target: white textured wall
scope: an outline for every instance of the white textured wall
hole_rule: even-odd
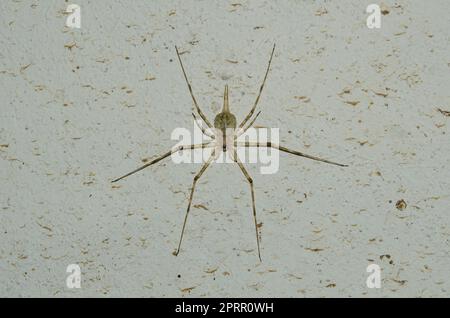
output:
[[[377,296],[449,296],[450,119],[436,109],[450,110],[449,1],[387,1],[389,13],[382,16],[382,28],[374,31],[366,27],[365,1],[73,1],[81,6],[82,29],[74,31],[65,27],[65,1],[1,1],[0,6],[0,296],[253,296]],[[256,165],[248,165],[255,182],[258,214],[262,227],[262,264],[257,259],[249,187],[236,165],[212,165],[199,183],[193,204],[201,206],[192,210],[180,256],[174,257],[193,175],[199,168],[198,164],[174,165],[169,159],[119,183],[115,189],[109,181],[141,164],[141,160],[166,151],[174,144],[169,135],[175,127],[192,127],[190,98],[176,59],[174,44],[188,52],[182,55],[199,102],[210,119],[220,110],[224,84],[229,83],[231,109],[241,119],[253,104],[274,41],[278,44],[271,72],[260,103],[259,125],[280,128],[281,141],[284,145],[352,165],[345,169],[282,154],[279,173],[261,176]],[[382,289],[372,291],[366,287],[366,266],[373,262],[382,266]],[[82,289],[72,291],[65,286],[67,264],[78,263],[82,271]],[[404,210],[396,209],[396,202],[402,199],[408,204]]]

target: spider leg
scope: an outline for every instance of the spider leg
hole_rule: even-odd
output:
[[[194,178],[192,187],[189,199],[189,201],[186,213],[184,220],[179,243],[177,250],[173,253],[176,257],[179,253],[184,233],[187,220],[190,210],[192,202],[193,196],[197,182],[211,163],[214,158],[215,150],[213,150],[210,156],[206,162],[204,164],[201,169]]]
[[[215,139],[215,135],[210,132],[210,131],[205,129],[201,124],[200,119],[199,121],[194,113],[192,113],[194,120],[198,127],[202,132],[205,135],[213,139]]]
[[[194,96],[191,85],[187,77],[181,58],[177,47],[175,46],[176,51],[182,70],[183,74],[185,79],[191,96],[194,103],[196,109],[199,115],[209,128],[213,128],[213,127],[204,114],[201,110]]]
[[[262,261],[261,259],[260,248],[259,237],[257,221],[256,214],[255,198],[254,191],[253,180],[238,157],[237,152],[235,149],[234,154],[234,161],[236,162],[246,178],[250,185],[251,191],[252,203],[252,207],[255,226],[256,238],[257,243],[258,255],[260,262]]]
[[[258,103],[263,89],[269,72],[270,67],[274,52],[275,48],[275,43],[274,45],[271,54],[266,71],[262,84],[260,87],[258,95],[252,108],[248,115],[247,115],[243,121],[239,126],[239,128],[242,128],[252,116],[255,110]]]
[[[318,161],[324,162],[330,164],[339,166],[344,167],[348,167],[348,165],[338,163],[324,159],[314,156],[309,155],[304,153],[281,146],[280,145],[269,142],[236,142],[238,143],[234,143],[239,147],[269,147],[280,150],[281,151],[299,156]]]
[[[260,110],[255,116],[251,122],[244,128],[239,128],[236,134],[235,139],[239,138],[242,135],[252,126],[258,117],[261,112]]]
[[[211,142],[207,142],[207,143],[188,145],[181,145],[177,147],[176,147],[162,155],[149,162],[142,166],[118,178],[113,180],[112,183],[116,182],[129,176],[154,164],[168,157],[174,153],[178,151],[186,150],[191,149],[189,150],[195,149],[202,148],[209,148],[214,146]]]

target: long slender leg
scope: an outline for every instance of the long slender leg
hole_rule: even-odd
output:
[[[116,182],[129,176],[154,164],[168,157],[174,153],[178,151],[186,150],[191,149],[189,150],[195,149],[202,148],[209,148],[214,146],[214,143],[208,142],[206,143],[190,145],[181,145],[177,147],[176,147],[162,155],[149,162],[142,166],[118,178],[113,180],[112,183]]]
[[[213,128],[213,127],[204,114],[201,110],[194,96],[191,85],[187,77],[181,58],[177,47],[175,46],[176,51],[182,70],[183,74],[185,79],[191,96],[194,103],[196,109],[199,115],[203,120],[209,128]]]
[[[253,107],[250,112],[239,126],[239,128],[242,128],[247,122],[250,119],[254,112],[258,103],[263,89],[268,75],[271,63],[275,48],[275,44],[274,44],[269,61],[264,78],[261,86],[260,87],[258,95],[254,104]]]
[[[234,160],[238,165],[249,183],[250,184],[252,201],[252,207],[255,226],[256,237],[258,252],[258,256],[260,261],[262,261],[261,259],[260,248],[259,237],[257,221],[256,215],[256,211],[255,198],[254,191],[253,180],[238,157],[237,152],[235,149],[234,154]]]
[[[235,139],[239,138],[242,135],[252,126],[258,117],[261,112],[262,111],[259,111],[248,125],[244,128],[238,129],[238,130],[236,134]]]
[[[184,220],[179,243],[177,250],[174,253],[175,256],[177,256],[180,250],[181,245],[184,233],[187,220],[190,210],[195,189],[196,184],[197,182],[208,167],[214,158],[215,150],[213,150],[213,151],[208,159],[194,178],[192,187],[189,199],[189,201],[186,213]]]
[[[239,147],[270,147],[288,153],[303,157],[310,159],[327,163],[343,167],[348,167],[348,165],[338,163],[310,155],[294,150],[269,142],[236,142],[235,145]]]
[[[194,120],[198,127],[202,132],[205,135],[213,139],[215,139],[215,135],[213,134],[208,130],[203,127],[200,121],[199,121],[194,113],[192,113]]]

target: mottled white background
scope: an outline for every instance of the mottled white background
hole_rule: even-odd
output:
[[[73,1],[81,6],[81,30],[65,28],[67,1],[15,1],[0,2],[0,296],[135,296],[286,297],[339,296],[352,297],[449,296],[450,118],[436,109],[450,110],[449,1],[385,1],[381,30],[366,28],[366,1]],[[174,165],[169,159],[111,187],[110,180],[142,164],[141,160],[166,151],[174,144],[169,135],[175,127],[192,127],[190,98],[176,59],[174,45],[179,45],[198,100],[210,119],[220,110],[224,84],[229,83],[231,109],[240,119],[251,109],[274,41],[278,44],[271,72],[260,103],[258,125],[280,128],[281,143],[293,148],[351,165],[345,169],[282,154],[279,173],[261,176],[257,165],[247,165],[254,179],[262,241],[262,264],[257,259],[249,187],[237,166],[225,164],[211,166],[199,183],[180,256],[172,256],[178,241],[193,176],[200,164]],[[65,286],[67,264],[78,263],[82,271],[82,289],[70,290]],[[373,262],[382,268],[382,289],[374,290],[366,288],[366,267]],[[396,202],[403,199],[407,205],[404,210],[396,209]]]

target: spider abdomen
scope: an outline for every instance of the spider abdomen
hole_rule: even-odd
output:
[[[224,111],[215,116],[214,122],[214,126],[217,130],[221,132],[222,138],[219,137],[219,141],[221,138],[222,144],[222,151],[225,152],[227,151],[227,135],[232,135],[232,133],[236,128],[236,119],[235,117],[232,113]]]
[[[217,115],[216,116],[214,120],[214,127],[223,131],[226,131],[227,128],[235,129],[236,127],[236,119],[234,115],[232,113],[228,112],[222,112]]]

